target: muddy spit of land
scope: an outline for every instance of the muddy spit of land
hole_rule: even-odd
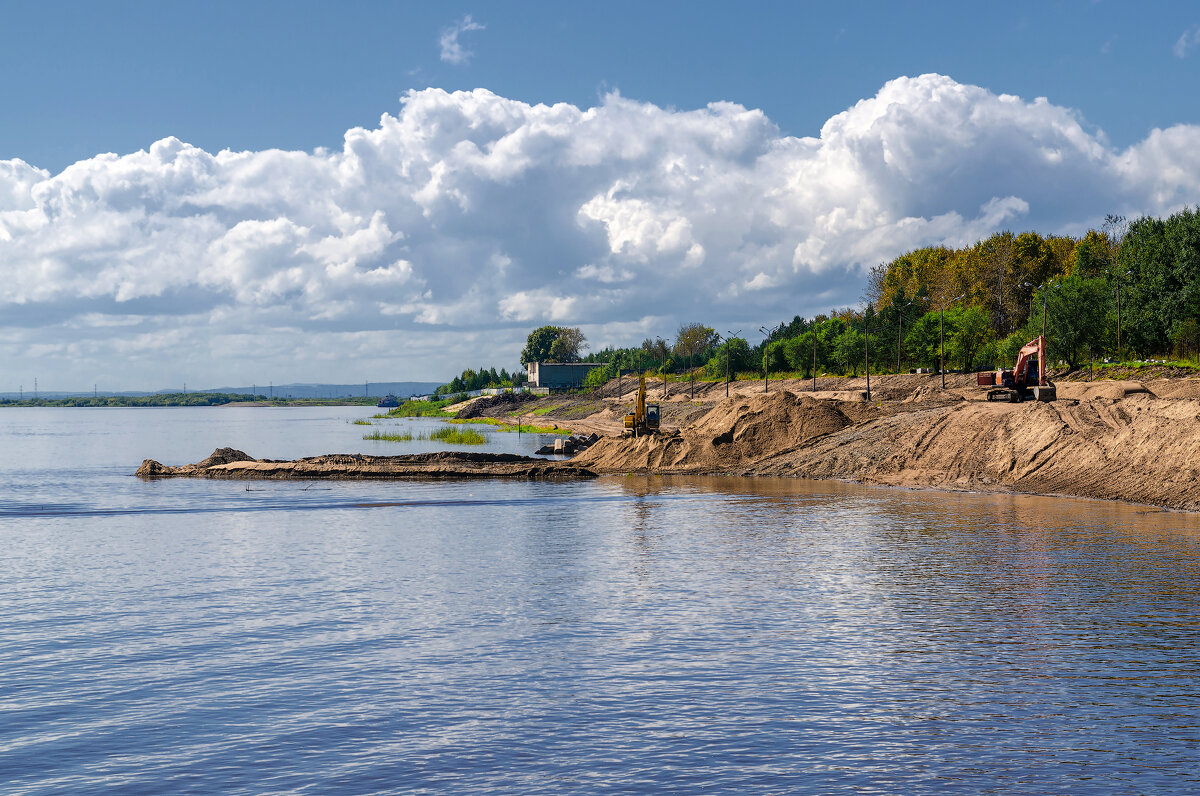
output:
[[[311,479],[334,480],[505,478],[532,480],[570,480],[596,477],[594,473],[573,462],[561,462],[509,454],[457,452],[453,451],[391,456],[373,456],[358,454],[332,454],[287,461],[283,460],[255,459],[242,451],[232,448],[219,448],[201,462],[179,466],[166,466],[154,460],[146,459],[136,472],[137,476],[148,479],[183,477],[223,479]]]

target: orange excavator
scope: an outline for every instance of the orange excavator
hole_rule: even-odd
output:
[[[1025,400],[1052,401],[1056,399],[1056,387],[1046,376],[1046,342],[1043,334],[1020,349],[1013,369],[1002,368],[992,371],[977,374],[978,386],[988,387],[987,400],[1018,403]]]
[[[624,434],[636,437],[656,433],[660,426],[660,408],[658,404],[647,404],[646,399],[647,395],[645,375],[641,373],[634,411],[624,416]]]

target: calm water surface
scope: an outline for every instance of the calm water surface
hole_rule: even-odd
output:
[[[20,794],[512,792],[899,793],[1191,793],[1200,788],[1200,523],[1196,516],[1087,501],[914,492],[773,479],[606,478],[579,484],[142,482],[130,475],[143,458],[189,463],[226,444],[271,459],[331,452],[399,452],[420,447],[362,441],[364,409],[0,409],[0,792]],[[541,441],[496,433],[491,448],[527,451]]]

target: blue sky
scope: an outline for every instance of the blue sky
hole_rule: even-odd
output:
[[[594,346],[634,344],[692,321],[751,328],[858,302],[866,268],[918,245],[962,244],[1004,228],[1078,234],[1110,212],[1162,214],[1200,201],[1200,7],[1190,3],[524,3],[109,3],[0,3],[5,25],[0,98],[0,380],[54,389],[302,381],[344,382],[447,378],[465,365],[513,366],[526,332],[542,322],[582,325]]]
[[[132,152],[170,134],[208,150],[337,147],[347,127],[374,125],[406,89],[433,86],[449,90],[481,87],[530,103],[563,101],[585,107],[609,90],[662,106],[694,108],[719,99],[761,109],[788,135],[816,135],[825,120],[896,76],[936,72],[1001,93],[1047,98],[1078,111],[1117,144],[1128,145],[1152,128],[1200,120],[1200,51],[1181,59],[1172,52],[1180,37],[1200,22],[1195,3],[1034,2],[1014,3],[863,2],[859,3],[754,2],[487,3],[477,7],[437,3],[297,2],[209,2],[4,3],[5,42],[0,54],[0,102],[10,123],[0,126],[0,158],[18,157],[53,171],[102,151]],[[473,56],[464,64],[440,60],[440,32],[468,14],[486,29],[462,35]]]

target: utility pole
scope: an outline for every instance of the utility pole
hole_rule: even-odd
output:
[[[1118,360],[1122,360],[1121,347],[1121,308],[1120,285],[1119,278],[1116,283],[1117,313],[1117,356]]]
[[[815,393],[817,389],[817,335],[815,323],[812,328],[813,342],[813,366],[812,370],[813,378],[813,392]]]
[[[942,304],[939,313],[939,360],[941,376],[942,389],[946,389],[944,359],[944,310],[947,305],[965,297],[966,293],[952,299]]]
[[[870,371],[869,348],[869,330],[868,325],[864,321],[864,343],[865,359],[866,381],[866,396],[868,401],[870,401]]]
[[[943,391],[946,387],[944,361],[944,304],[939,311],[939,370],[941,374],[941,384]]]
[[[769,371],[768,364],[770,337],[771,332],[760,326],[759,331],[767,336],[763,344],[764,356],[763,354],[764,374],[764,393],[769,392]]]
[[[364,397],[369,397],[369,381],[365,382],[364,383]]]
[[[903,328],[903,315],[904,309],[913,305],[914,301],[910,300],[901,306],[897,306],[898,317],[899,321],[898,326],[897,349],[897,362],[896,369],[898,374],[902,372],[902,350]]]
[[[733,332],[726,331],[731,336],[726,339],[726,349],[725,353],[726,361],[726,397],[730,398],[730,371],[731,367],[730,362],[731,358],[730,341],[740,335],[741,331]]]
[[[38,382],[36,377],[35,376],[34,383],[34,399],[37,400],[38,396]]]

